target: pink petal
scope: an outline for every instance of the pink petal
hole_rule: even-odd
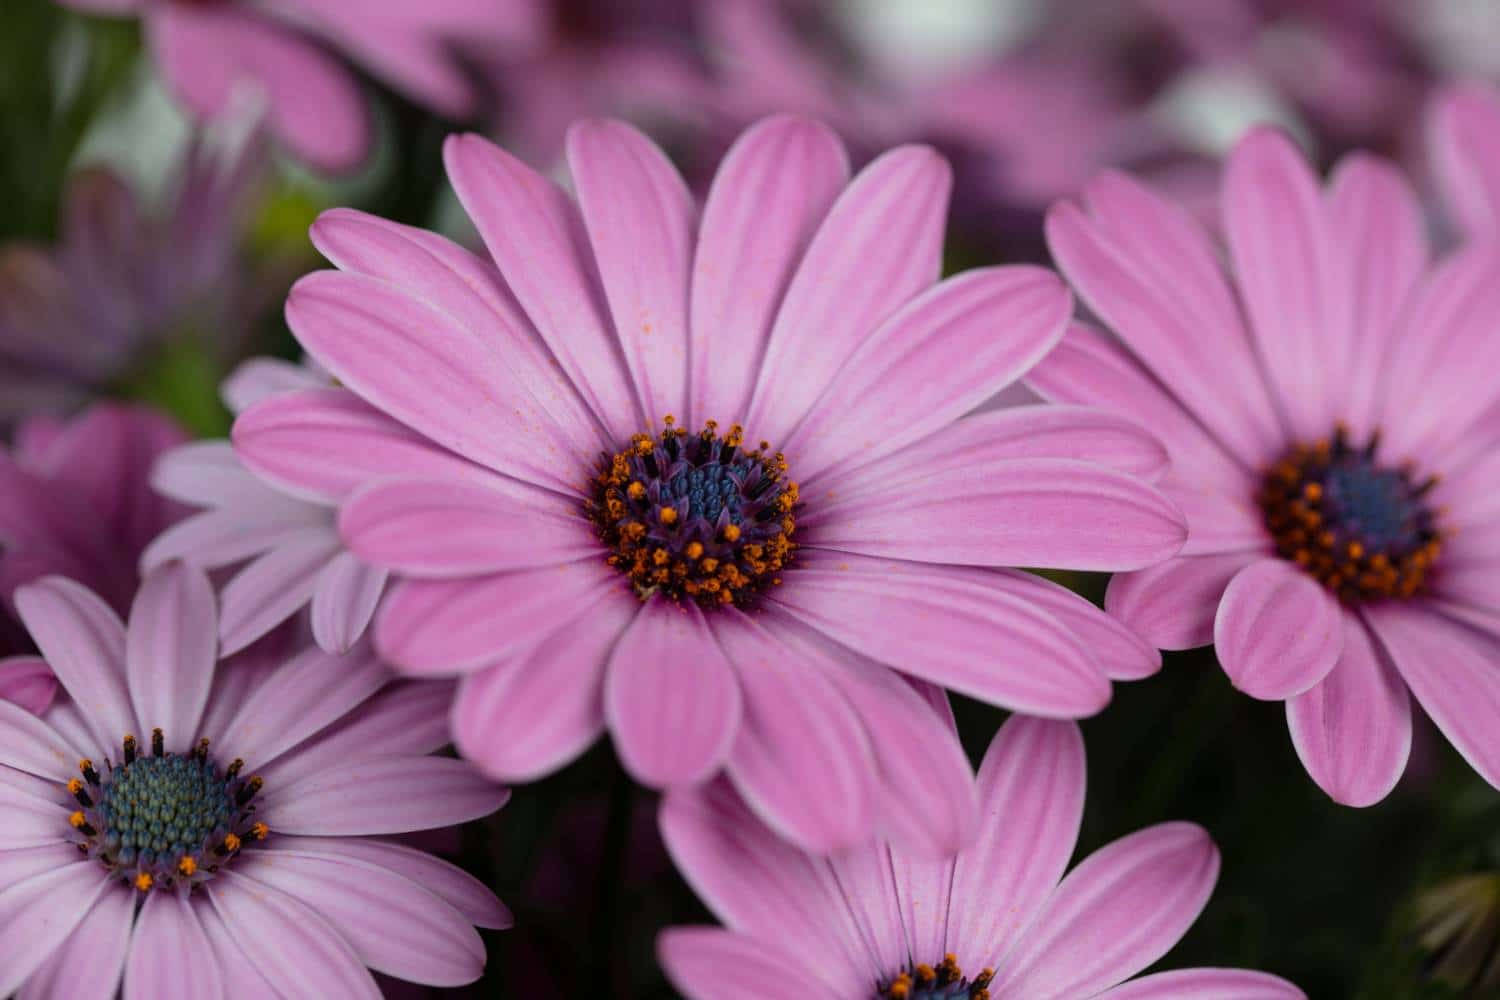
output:
[[[162,728],[170,751],[185,752],[193,746],[215,672],[218,634],[214,592],[204,573],[180,563],[170,563],[146,576],[131,608],[126,645],[126,674],[133,704],[145,730]]]
[[[1327,224],[1333,250],[1325,302],[1329,311],[1318,339],[1327,341],[1337,376],[1326,387],[1332,394],[1332,416],[1344,421],[1356,440],[1365,440],[1377,427],[1381,380],[1391,340],[1414,287],[1428,267],[1427,222],[1422,204],[1398,166],[1367,154],[1357,153],[1345,157],[1334,170],[1326,197]]]
[[[1245,466],[1229,453],[1123,349],[1084,324],[1074,323],[1062,341],[1026,376],[1026,384],[1049,401],[1098,407],[1146,426],[1165,446],[1170,454],[1174,480],[1199,488],[1248,493],[1256,485]]]
[[[220,386],[220,394],[227,407],[235,416],[263,400],[285,393],[309,389],[327,388],[327,376],[313,368],[281,359],[269,357],[254,357],[243,362],[235,368]],[[319,225],[316,221],[311,231],[316,246]],[[319,218],[326,218],[329,212]]]
[[[312,647],[281,666],[261,682],[243,702],[222,732],[210,737],[227,755],[244,759],[251,770],[274,761],[281,754],[316,735],[364,702],[391,678],[389,671],[367,648],[340,657]]]
[[[133,936],[136,901],[132,892],[115,890],[102,893],[78,925],[44,963],[27,980],[20,994],[22,1000],[52,997],[87,998],[107,998],[116,996]]]
[[[50,725],[27,710],[9,701],[0,699],[0,764],[42,777],[63,781],[76,775],[80,752]]]
[[[286,308],[287,320],[302,346],[364,400],[438,444],[474,462],[515,477],[567,493],[577,489],[586,471],[572,439],[533,398],[517,393],[499,353],[477,333],[449,313],[385,281],[351,273],[320,271],[304,277],[290,291]],[[280,397],[261,405],[271,407],[291,397]]]
[[[648,600],[615,645],[609,661],[604,690],[604,713],[623,765],[639,782],[656,787],[699,783],[717,772],[723,765],[738,732],[742,698],[734,673],[697,605],[680,606],[662,597]]]
[[[188,443],[172,449],[163,455],[152,470],[151,484],[154,489],[183,502],[201,506],[224,506],[243,500],[245,490],[260,491],[266,489],[241,465],[228,442],[215,440]]]
[[[404,876],[453,905],[471,923],[481,927],[505,929],[513,925],[511,915],[490,889],[476,878],[454,865],[414,848],[379,840],[348,838],[302,838],[282,837],[277,840],[278,848],[296,852],[305,857],[324,857],[372,864]]]
[[[490,477],[484,470],[439,447],[344,389],[325,389],[283,394],[250,408],[236,420],[233,430],[234,449],[249,469],[289,493],[315,503],[335,505],[368,480],[399,475],[457,479]]]
[[[892,558],[965,565],[1020,566],[1105,571],[1137,570],[1169,559],[1179,551],[1188,535],[1185,519],[1163,494],[1137,479],[1104,467],[1062,459],[1028,459],[1001,461],[923,475],[925,454],[913,454],[907,464],[910,478],[847,502],[832,501],[815,508],[801,519],[821,547]],[[950,530],[955,523],[967,526],[960,534]]]
[[[718,928],[677,927],[664,930],[658,940],[658,957],[674,986],[690,1000],[800,1000],[814,989],[833,996],[840,994],[826,986],[817,970],[795,961],[782,950],[765,942]],[[788,969],[798,969],[794,975],[788,975]]]
[[[1500,639],[1421,607],[1390,603],[1367,608],[1364,616],[1418,702],[1463,757],[1489,784],[1500,789],[1500,686],[1496,683],[1495,666],[1500,659]]]
[[[899,670],[987,702],[1036,715],[1080,717],[1098,712],[1110,699],[1110,685],[1092,654],[1040,605],[1014,594],[985,571],[931,566],[804,550],[783,584],[769,595],[771,601],[833,640]]]
[[[351,712],[272,762],[258,768],[270,788],[278,788],[313,773],[341,763],[393,755],[424,755],[436,752],[449,743],[447,711],[453,699],[454,684],[441,681],[413,681],[391,683],[360,704],[357,711]]]
[[[631,595],[614,594],[519,657],[463,678],[452,711],[453,739],[460,752],[493,779],[514,782],[532,781],[555,771],[587,749],[604,731],[604,671],[616,643],[638,613],[639,603]]]
[[[1040,268],[1016,266],[972,270],[940,283],[912,300],[865,339],[833,377],[830,387],[814,402],[808,415],[782,443],[802,481],[812,481],[833,465],[862,465],[928,437],[966,413],[1033,367],[1061,339],[1072,313],[1071,295],[1054,273]]]
[[[688,428],[696,428],[705,419],[730,420],[745,411],[775,315],[794,272],[815,231],[849,177],[848,157],[838,137],[821,123],[788,116],[772,116],[751,127],[738,138],[719,167],[707,197],[693,266],[690,311]]]
[[[442,828],[489,815],[504,804],[510,792],[486,780],[466,762],[439,757],[384,757],[334,765],[269,791],[259,816],[276,832],[314,836],[353,836],[382,835]]]
[[[0,892],[0,995],[10,996],[63,944],[104,892],[119,889],[97,865],[81,861],[62,865],[23,881],[9,884]]]
[[[1368,806],[1383,800],[1405,771],[1412,740],[1410,705],[1405,684],[1375,645],[1363,624],[1350,613],[1343,614],[1343,652],[1333,670],[1316,687],[1287,701],[1287,717],[1293,743],[1310,776],[1336,801],[1350,806]]]
[[[1307,441],[1326,435],[1332,423],[1344,415],[1335,411],[1336,387],[1324,382],[1343,375],[1341,342],[1329,334],[1331,250],[1317,179],[1297,146],[1284,132],[1264,127],[1252,131],[1238,143],[1226,162],[1221,204],[1231,257],[1264,369],[1296,439]]]
[[[179,560],[209,570],[227,567],[288,544],[294,544],[310,530],[331,531],[331,512],[324,508],[275,494],[261,483],[252,490],[246,490],[241,498],[247,505],[208,511],[185,519],[162,533],[143,553],[140,562],[142,571],[149,572],[170,561]]]
[[[320,215],[310,233],[317,248],[340,269],[386,281],[429,306],[452,316],[495,356],[491,371],[503,386],[500,398],[518,398],[543,409],[576,453],[591,454],[608,441],[601,438],[597,420],[574,389],[492,263],[438,235],[416,227],[405,226],[350,209],[334,209]]]
[[[4,810],[6,821],[0,828],[0,853],[43,847],[57,843],[66,829],[64,823],[67,806],[57,801],[56,786],[44,790],[24,781],[29,775],[0,775],[0,809]]]
[[[711,625],[737,676],[743,703],[743,718],[730,753],[727,770],[732,781],[757,815],[779,834],[806,850],[823,854],[864,841],[870,835],[874,757],[858,715],[824,672],[831,668],[801,650],[794,654],[767,629],[740,613],[725,609],[715,614]]]
[[[823,861],[792,846],[764,825],[724,780],[693,788],[672,790],[664,797],[660,817],[661,834],[676,864],[699,897],[728,926],[780,946],[821,971],[833,988],[830,995],[852,995],[871,981],[866,948],[853,927],[849,908]]]
[[[992,740],[979,771],[978,786],[981,805],[981,826],[978,841],[958,856],[953,879],[953,898],[947,913],[947,949],[970,957],[963,961],[992,968],[1020,942],[1062,877],[1075,846],[1083,809],[1085,785],[1085,760],[1082,739],[1076,725],[1011,716]]]
[[[1450,211],[1471,237],[1500,233],[1500,99],[1490,87],[1479,84],[1460,84],[1447,88],[1435,98],[1428,114],[1427,139],[1430,159]]]
[[[994,571],[993,585],[1032,603],[1052,617],[1092,653],[1107,677],[1113,680],[1136,680],[1155,674],[1161,667],[1161,658],[1156,647],[1079,595],[1065,587],[1032,573],[1014,570]]]
[[[1122,838],[1093,853],[1062,881],[1016,948],[1001,961],[992,991],[999,996],[1088,996],[1116,984],[1158,960],[1180,939],[1205,906],[1219,873],[1219,853],[1205,831],[1189,823],[1163,823]]]
[[[123,993],[124,1000],[147,1000],[167,996],[215,998],[225,996],[222,976],[203,925],[197,915],[194,901],[174,893],[151,892],[138,914],[124,974]]]
[[[424,578],[466,577],[495,572],[545,567],[603,554],[603,547],[581,507],[542,491],[513,488],[503,491],[489,484],[417,479],[398,479],[375,482],[355,492],[340,510],[339,528],[346,545],[364,561],[401,574]]]
[[[222,589],[219,621],[220,653],[226,657],[242,650],[288,619],[311,600],[320,573],[341,550],[339,538],[326,525],[304,529],[276,548],[260,556],[240,570]]]
[[[306,903],[328,921],[364,964],[376,971],[418,984],[448,987],[464,985],[478,979],[484,968],[485,947],[471,924],[458,910],[424,887],[384,867],[359,860],[303,854],[294,846],[278,841],[273,855],[260,854],[236,870],[253,881],[272,886]]]
[[[237,936],[224,921],[212,904],[199,909],[198,914],[208,935],[211,947],[218,962],[228,997],[251,996],[273,996],[276,992],[259,969],[265,963],[247,955],[237,940]]]
[[[7,700],[36,715],[44,714],[53,701],[59,686],[57,678],[45,661],[38,657],[16,656],[0,659],[0,699]]]
[[[514,157],[476,135],[450,136],[443,149],[449,179],[511,290],[577,390],[589,404],[613,440],[622,441],[645,427],[618,342],[611,330],[602,291],[594,278],[578,213],[562,190]]]
[[[249,11],[174,6],[157,10],[145,21],[147,39],[171,88],[200,117],[212,117],[224,111],[237,89],[250,83],[265,96],[269,129],[298,155],[322,170],[345,170],[359,163],[370,143],[369,126],[362,96],[352,75],[321,47]]]
[[[1172,481],[1163,490],[1183,513],[1189,525],[1189,535],[1180,556],[1195,556],[1244,551],[1263,551],[1270,547],[1271,538],[1260,510],[1254,505],[1252,492],[1228,494],[1216,490],[1207,491],[1179,485]]]
[[[421,675],[465,673],[523,652],[577,618],[612,591],[624,591],[623,577],[599,559],[557,566],[457,580],[405,580],[395,583],[375,620],[375,645],[384,658],[403,671]]]
[[[809,515],[815,519],[820,506],[885,492],[939,473],[952,474],[974,467],[1017,460],[1062,459],[1104,466],[1147,481],[1159,480],[1167,468],[1167,454],[1156,439],[1133,422],[1102,410],[1060,404],[1015,406],[977,413],[954,422],[926,440],[894,454],[847,470],[838,469],[810,484],[803,478],[802,496],[811,504]],[[799,463],[793,467],[801,475]]]
[[[1244,567],[1260,559],[1262,554],[1253,552],[1234,552],[1229,554],[1177,558],[1147,570],[1114,576],[1107,587],[1105,610],[1154,646],[1166,650],[1186,649],[1209,644],[1213,641],[1215,616],[1221,599],[1231,579]]]
[[[230,937],[246,955],[263,957],[254,966],[278,995],[365,998],[379,1000],[380,993],[366,968],[336,931],[311,906],[280,890],[227,869],[207,887],[208,896],[219,920],[232,931]],[[276,961],[264,961],[263,956],[276,956]]]
[[[864,723],[879,771],[877,816],[881,824],[881,836],[924,860],[950,856],[973,840],[978,821],[972,770],[948,724],[904,678],[876,663],[858,660],[840,649],[834,654],[851,660],[847,669],[832,672],[830,676]]]
[[[1054,206],[1046,218],[1047,243],[1063,272],[1090,309],[1124,340],[1134,354],[1226,448],[1255,465],[1272,458],[1282,435],[1233,299],[1210,240],[1187,211],[1120,174],[1108,173],[1087,187],[1089,215],[1067,201]]]
[[[1267,700],[1284,700],[1309,690],[1332,670],[1343,649],[1344,615],[1335,598],[1303,571],[1287,561],[1271,557],[1254,563],[1239,571],[1231,580],[1219,604],[1214,623],[1214,639],[1218,657],[1234,685],[1251,696]]]
[[[19,614],[47,662],[84,715],[99,748],[118,746],[125,734],[146,735],[135,718],[125,680],[126,635],[123,623],[101,599],[78,583],[59,577],[50,577],[17,590],[14,600]]]
[[[361,638],[374,614],[377,603],[384,592],[388,576],[387,571],[366,565],[350,552],[341,552],[328,562],[318,575],[311,604],[310,620],[315,641],[325,652],[342,653],[349,651]]]
[[[1306,1000],[1306,994],[1290,983],[1278,977],[1258,971],[1234,969],[1200,968],[1159,973],[1131,981],[1100,994],[1098,1000]]]
[[[656,427],[667,413],[682,416],[687,402],[688,306],[689,277],[693,251],[695,205],[684,181],[661,150],[633,127],[617,121],[584,121],[570,127],[566,141],[567,159],[585,225],[616,330],[649,427]]]
[[[896,309],[937,280],[951,177],[949,166],[930,148],[910,146],[888,151],[859,173],[837,200],[812,241],[789,287],[769,337],[761,372],[744,423],[751,438],[783,441],[860,345]]]

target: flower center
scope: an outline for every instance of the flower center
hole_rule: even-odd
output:
[[[138,756],[135,737],[124,736],[122,758],[99,769],[87,758],[78,763],[82,777],[67,781],[67,790],[80,807],[68,816],[79,851],[97,860],[116,877],[142,891],[195,886],[210,878],[249,841],[262,841],[270,834],[267,825],[254,820],[254,799],[262,785],[260,777],[239,778],[243,762],[237,758],[221,771],[208,751],[208,740],[203,740],[188,754],[165,753],[162,729],[154,729],[150,756]]]
[[[875,1000],[989,1000],[988,986],[993,979],[993,969],[986,968],[972,980],[964,977],[954,955],[949,953],[937,967],[919,964],[901,972],[877,993]]]
[[[611,456],[603,456],[586,509],[610,555],[608,561],[626,575],[642,600],[657,592],[677,601],[691,600],[706,608],[728,605],[746,606],[765,587],[781,583],[779,573],[793,558],[795,522],[792,513],[799,500],[797,483],[786,480],[787,463],[781,454],[768,454],[769,445],[763,441],[757,451],[742,450],[743,432],[737,424],[720,436],[715,421],[708,421],[701,432],[691,436],[668,415],[660,435],[636,434],[628,447]]]
[[[1332,440],[1293,447],[1267,471],[1257,498],[1279,555],[1298,564],[1347,604],[1418,594],[1440,552],[1442,540],[1434,513],[1424,499],[1437,480],[1416,481],[1410,468],[1389,468],[1375,461],[1379,435],[1359,449],[1351,448],[1341,427]]]

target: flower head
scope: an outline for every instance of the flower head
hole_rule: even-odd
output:
[[[676,986],[694,1000],[743,1000],[817,995],[847,1000],[1029,1000],[1046,997],[1164,1000],[1192,995],[1282,1000],[1304,997],[1296,987],[1269,974],[1235,969],[1193,969],[1159,973],[1119,985],[1166,954],[1204,909],[1218,876],[1219,854],[1206,832],[1191,823],[1165,823],[1131,834],[1096,851],[1063,877],[1078,834],[1084,799],[1084,753],[1077,727],[1069,723],[1013,717],[996,733],[976,780],[984,820],[975,843],[952,858],[932,861],[880,842],[826,858],[810,856],[780,841],[722,784],[670,793],[662,806],[661,827],[676,864],[726,928],[675,928],[659,938],[659,956]]]
[[[147,576],[131,608],[128,628],[98,596],[72,580],[49,576],[17,593],[21,615],[68,695],[40,718],[0,701],[0,794],[7,816],[0,857],[0,992],[113,995],[123,974],[126,994],[170,991],[176,983],[194,996],[306,995],[379,996],[369,970],[432,985],[459,985],[480,976],[485,950],[472,925],[505,927],[509,917],[487,889],[451,865],[378,837],[454,824],[485,815],[501,805],[507,795],[457,760],[427,756],[447,741],[440,708],[447,695],[442,684],[395,682],[366,648],[341,659],[314,649],[283,663],[242,662],[217,671],[213,592],[202,573],[174,562]]]
[[[0,650],[0,696],[39,712],[49,704],[57,686],[47,665],[32,655],[35,649],[14,615],[13,595],[18,587],[50,574],[62,575],[88,586],[117,612],[126,611],[139,584],[138,561],[149,541],[184,515],[180,506],[153,493],[149,479],[152,465],[161,454],[182,442],[184,435],[170,420],[146,408],[100,403],[74,418],[32,417],[18,425],[14,447],[0,454]]]
[[[287,318],[304,347],[347,388],[280,395],[242,413],[233,430],[237,453],[259,477],[341,505],[340,531],[356,556],[401,576],[377,614],[374,641],[389,660],[411,674],[465,674],[452,718],[458,747],[495,777],[538,777],[574,757],[607,726],[630,773],[656,787],[695,783],[725,770],[777,827],[803,843],[831,847],[867,837],[883,796],[921,795],[931,807],[901,816],[904,833],[951,849],[972,825],[972,802],[957,759],[944,751],[940,716],[889,668],[1020,710],[1072,717],[1096,712],[1109,698],[1109,676],[1144,676],[1156,658],[1084,600],[1009,565],[1110,569],[1151,565],[1179,547],[1180,517],[1144,480],[1161,471],[1162,451],[1134,422],[1074,408],[1028,407],[964,416],[1035,363],[1061,335],[1072,303],[1055,275],[1029,266],[978,270],[938,283],[949,171],[929,148],[894,149],[849,181],[843,146],[824,126],[783,116],[747,131],[719,171],[702,214],[666,157],[635,130],[611,121],[575,125],[567,145],[578,202],[515,159],[472,135],[448,141],[447,169],[495,264],[429,234],[345,210],[325,214],[312,235],[340,271],[309,275],[292,290]]]
[[[346,652],[361,639],[386,585],[387,572],[367,566],[345,549],[337,533],[335,508],[329,503],[280,490],[244,469],[227,441],[185,443],[165,454],[156,466],[151,482],[162,494],[204,510],[161,533],[143,553],[141,562],[147,571],[177,558],[208,570],[235,568],[221,591],[219,617],[221,653],[227,656],[242,650],[307,607],[316,644],[328,652]],[[221,388],[224,401],[234,413],[278,393],[332,386],[329,377],[314,366],[258,357],[242,364]]]
[[[465,0],[439,0],[429,3],[383,3],[375,11],[363,0],[285,0],[274,5],[235,0],[117,0],[102,6],[95,0],[57,0],[86,11],[138,15],[143,19],[146,43],[172,93],[194,114],[206,119],[221,115],[237,97],[251,91],[264,101],[269,130],[294,153],[316,167],[332,170],[352,169],[365,157],[371,142],[370,117],[355,74],[330,48],[350,56],[417,102],[449,117],[474,113],[481,97],[453,53],[456,48],[529,45],[540,29],[543,6],[538,0],[498,0],[484,4]]]
[[[1085,189],[1081,204],[1060,203],[1048,218],[1049,241],[1062,270],[1118,342],[1079,324],[1029,378],[1032,387],[1058,402],[1092,404],[1145,418],[1160,433],[1173,458],[1164,488],[1187,513],[1191,533],[1181,557],[1154,569],[1115,577],[1105,607],[1161,648],[1184,648],[1212,642],[1232,682],[1254,697],[1285,701],[1294,746],[1313,779],[1339,802],[1364,806],[1385,797],[1404,769],[1412,736],[1408,690],[1485,779],[1500,786],[1500,597],[1493,532],[1500,392],[1487,374],[1500,346],[1493,325],[1500,301],[1500,254],[1480,243],[1431,262],[1419,204],[1401,174],[1374,156],[1351,155],[1322,188],[1297,148],[1278,131],[1249,133],[1227,160],[1223,198],[1228,271],[1211,239],[1182,209],[1126,176],[1107,173]]]

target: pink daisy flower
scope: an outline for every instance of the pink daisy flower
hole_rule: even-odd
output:
[[[1070,717],[1096,713],[1110,697],[1109,678],[1144,676],[1159,666],[1154,651],[1067,590],[1004,566],[1143,568],[1178,551],[1184,532],[1179,513],[1143,479],[1161,472],[1164,453],[1134,422],[1081,409],[1040,406],[964,416],[1033,365],[1062,335],[1072,304],[1053,274],[1030,266],[978,270],[938,283],[949,170],[929,148],[894,149],[849,181],[845,150],[829,129],[803,119],[771,118],[748,131],[725,159],[701,213],[668,159],[641,134],[615,121],[578,124],[566,143],[577,204],[553,183],[477,136],[452,137],[445,148],[448,173],[495,262],[484,261],[431,234],[344,210],[322,216],[312,238],[342,270],[307,276],[292,290],[286,314],[303,347],[349,389],[291,393],[254,406],[235,422],[235,448],[257,476],[341,504],[341,533],[356,556],[401,575],[377,614],[374,641],[387,659],[410,674],[464,674],[451,721],[457,746],[492,776],[536,778],[576,756],[607,727],[629,772],[653,787],[698,783],[723,770],[776,828],[801,843],[825,849],[863,839],[882,812],[933,847],[961,844],[974,809],[960,760],[942,749],[941,719],[889,668],[1024,712]],[[877,809],[882,795],[931,803],[920,809]]]
[[[448,741],[440,710],[449,695],[441,682],[397,682],[367,649],[340,659],[314,649],[267,670],[248,664],[217,672],[214,594],[201,572],[174,563],[148,576],[134,600],[127,627],[99,597],[73,581],[53,576],[23,588],[16,597],[23,619],[70,696],[40,718],[0,701],[0,800],[7,818],[0,836],[0,995],[113,996],[123,979],[124,996],[248,997],[257,996],[379,997],[370,969],[414,982],[452,986],[481,975],[485,949],[473,926],[508,926],[507,911],[483,885],[450,864],[378,837],[460,823],[493,812],[507,796],[461,761],[427,755]]]
[[[874,844],[826,858],[806,855],[773,836],[724,785],[667,795],[660,820],[669,851],[689,882],[726,927],[670,928],[659,937],[659,958],[676,987],[693,1000],[796,1000],[806,996],[887,1000],[1292,1000],[1305,994],[1281,978],[1249,970],[1205,968],[1163,972],[1124,982],[1162,957],[1180,939],[1205,907],[1218,876],[1220,856],[1208,834],[1195,824],[1176,822],[1149,827],[1098,849],[1063,877],[1079,831],[1086,788],[1083,741],[1073,723],[1013,717],[995,735],[976,778],[983,820],[976,842],[951,859],[915,858],[894,845]]]
[[[1179,559],[1112,580],[1105,607],[1157,646],[1176,650],[1213,642],[1232,683],[1254,697],[1285,701],[1293,743],[1309,774],[1335,800],[1356,806],[1380,801],[1405,768],[1411,740],[1410,692],[1486,781],[1500,785],[1500,573],[1495,499],[1500,481],[1500,389],[1489,375],[1499,350],[1500,256],[1479,245],[1430,262],[1420,205],[1400,173],[1377,158],[1359,154],[1343,160],[1324,189],[1290,140],[1273,130],[1249,133],[1228,159],[1222,196],[1228,272],[1213,241],[1177,206],[1124,175],[1105,174],[1085,189],[1081,204],[1061,203],[1050,212],[1047,237],[1058,263],[1090,308],[1120,337],[1117,343],[1080,324],[1028,378],[1033,388],[1059,403],[1096,405],[1144,419],[1160,434],[1173,458],[1164,488],[1187,514],[1191,533]]]
[[[192,113],[208,119],[224,112],[241,90],[255,93],[265,101],[268,129],[291,150],[314,166],[332,170],[352,168],[366,155],[371,139],[369,116],[355,74],[328,50],[338,50],[417,102],[449,117],[467,117],[476,110],[480,95],[455,56],[457,48],[528,45],[543,27],[544,7],[538,0],[259,0],[58,0],[60,4],[87,12],[141,17],[145,40],[170,90]]]
[[[222,656],[239,652],[309,606],[311,631],[318,646],[329,652],[347,652],[363,636],[386,585],[387,572],[367,565],[345,549],[337,531],[336,508],[329,502],[286,493],[244,469],[228,441],[202,441],[181,445],[163,456],[151,478],[156,490],[185,504],[206,508],[160,534],[141,556],[146,572],[176,558],[208,570],[235,568],[220,591],[219,627]],[[263,358],[247,361],[224,383],[221,395],[234,414],[277,393],[332,386],[330,378],[314,366]]]
[[[184,512],[177,504],[155,494],[148,483],[151,466],[161,454],[184,441],[184,434],[170,420],[145,408],[102,403],[70,420],[36,416],[19,424],[13,449],[0,449],[0,629],[0,695],[39,713],[50,703],[57,686],[49,668],[32,654],[32,645],[14,615],[13,595],[19,586],[51,574],[64,575],[89,587],[119,613],[127,609],[139,584],[137,562],[151,538],[178,520]]]
[[[1500,96],[1493,87],[1476,82],[1454,85],[1438,94],[1431,103],[1427,120],[1428,146],[1433,172],[1442,190],[1447,208],[1462,232],[1472,238],[1491,238],[1500,233]]]

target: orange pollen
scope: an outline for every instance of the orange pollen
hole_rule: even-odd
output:
[[[146,892],[150,890],[154,883],[151,875],[143,872],[136,876],[133,883],[135,888],[142,892]]]
[[[197,863],[194,858],[188,856],[181,858],[177,866],[178,873],[188,878],[197,872]]]

